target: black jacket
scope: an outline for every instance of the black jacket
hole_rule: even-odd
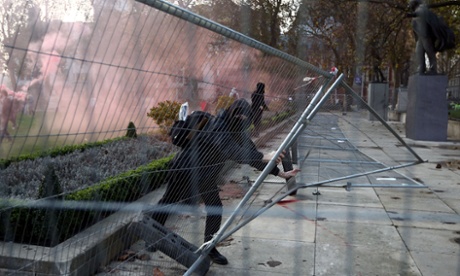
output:
[[[255,113],[262,113],[262,111],[268,109],[268,108],[265,102],[265,97],[263,92],[258,91],[254,91],[251,95],[252,107],[252,112]],[[262,106],[263,108],[261,109],[260,107]]]
[[[241,164],[247,164],[259,170],[263,170],[268,163],[262,161],[263,157],[262,153],[258,151],[255,145],[252,141],[247,130],[250,125],[250,117],[251,111],[249,103],[244,99],[238,99],[226,110],[207,124],[205,128],[197,135],[193,139],[182,151],[178,153],[171,163],[168,182],[184,182],[191,183],[193,187],[201,187],[201,194],[204,190],[213,188],[217,185],[216,181],[227,160],[232,160]],[[276,175],[280,172],[276,165],[270,173]]]

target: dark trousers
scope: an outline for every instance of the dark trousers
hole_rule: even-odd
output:
[[[259,134],[260,130],[260,128],[262,117],[262,111],[258,110],[253,110],[253,118],[252,118],[254,126],[254,132],[255,134]]]
[[[204,241],[206,242],[212,239],[213,235],[220,229],[223,209],[221,200],[219,194],[219,189],[216,185],[212,183],[209,185],[201,184],[203,185],[190,185],[190,182],[184,183],[173,182],[168,184],[167,188],[165,193],[158,203],[160,209],[151,214],[151,217],[161,224],[164,225],[174,206],[171,206],[176,203],[191,204],[197,204],[200,198],[204,202],[207,214],[204,237]]]

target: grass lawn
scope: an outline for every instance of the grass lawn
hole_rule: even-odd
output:
[[[16,129],[12,129],[11,122],[8,127],[8,131],[13,140],[8,142],[8,139],[4,138],[0,146],[0,159],[6,159],[24,154],[35,152],[40,152],[54,147],[63,145],[65,140],[63,137],[55,136],[50,136],[44,122],[44,112],[36,112],[34,116],[24,115],[18,115],[17,122],[18,126]]]

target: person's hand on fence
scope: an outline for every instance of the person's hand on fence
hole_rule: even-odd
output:
[[[280,171],[278,175],[280,177],[286,179],[290,179],[288,178],[294,177],[298,174],[297,173],[301,171],[300,169],[293,169],[293,170],[285,172]]]
[[[270,162],[268,161],[272,160],[276,153],[277,152],[273,151],[269,153],[264,155],[263,161],[266,162]],[[278,164],[282,162],[282,160],[285,156],[285,151],[283,151],[276,159],[276,164]]]

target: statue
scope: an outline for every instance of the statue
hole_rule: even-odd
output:
[[[410,12],[407,16],[412,18],[412,25],[416,40],[416,59],[418,64],[417,73],[422,74],[433,75],[437,74],[437,67],[436,52],[441,52],[455,47],[455,38],[451,29],[446,25],[444,21],[431,11],[430,11],[428,7],[419,0],[410,0],[409,5]],[[428,69],[425,60],[425,53],[428,58],[429,64]]]

